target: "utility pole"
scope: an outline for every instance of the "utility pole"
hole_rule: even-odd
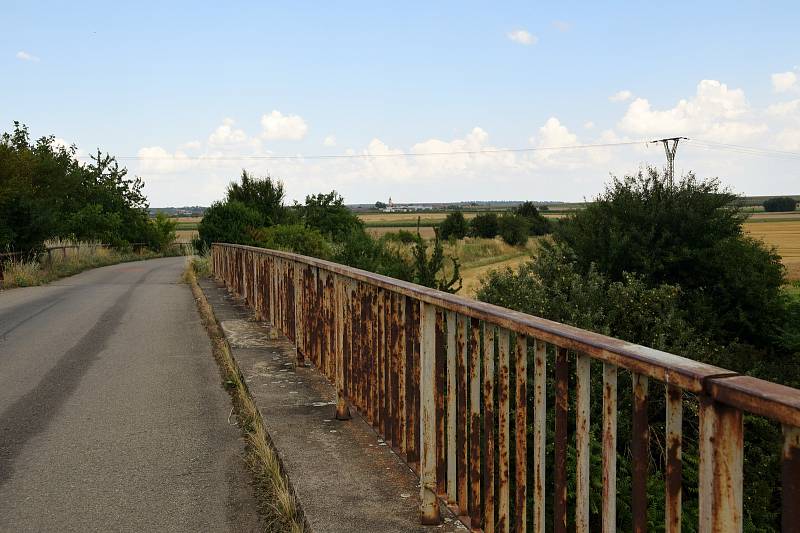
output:
[[[667,172],[670,185],[673,185],[674,175],[674,160],[678,144],[680,140],[688,140],[688,137],[675,137],[671,138],[667,138],[651,141],[651,143],[662,143],[664,147],[667,159]]]

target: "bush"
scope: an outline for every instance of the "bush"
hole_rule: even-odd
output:
[[[177,222],[166,216],[163,212],[159,212],[154,219],[150,219],[150,229],[147,244],[150,248],[158,252],[162,252],[175,242]]]
[[[283,204],[285,197],[284,184],[268,175],[261,178],[254,177],[245,170],[242,170],[241,179],[241,184],[234,182],[230,183],[227,190],[227,202],[239,202],[261,214],[262,225],[268,226],[287,222],[287,209]]]
[[[380,237],[384,240],[389,241],[399,242],[403,244],[413,244],[419,240],[419,235],[406,230],[398,230],[400,231],[387,233]]]
[[[468,228],[466,220],[462,212],[460,211],[454,211],[447,215],[444,221],[439,226],[439,233],[442,239],[447,240],[452,239],[461,239],[466,236]]]
[[[650,287],[666,283],[682,287],[682,305],[698,328],[724,344],[736,339],[760,344],[773,335],[781,313],[780,287],[783,282],[783,269],[778,255],[758,241],[744,237],[742,227],[744,217],[736,207],[730,207],[736,196],[722,188],[717,180],[699,181],[691,173],[673,184],[651,168],[636,175],[613,180],[596,201],[562,219],[554,236],[555,240],[573,250],[579,270],[586,273],[593,266],[613,281],[623,281],[626,272],[635,273]]]
[[[320,232],[315,229],[298,224],[279,225],[253,230],[251,234],[256,245],[261,247],[288,251],[317,258],[328,259],[332,256],[332,248]]]
[[[319,230],[322,234],[336,242],[340,241],[351,234],[355,230],[363,229],[363,223],[351,210],[344,205],[343,197],[333,190],[332,192],[306,196],[305,205],[300,209],[306,225]]]
[[[519,215],[506,213],[498,219],[498,230],[501,237],[506,243],[512,246],[519,246],[524,245],[527,241],[529,233],[529,225],[527,220],[523,217]]]
[[[475,237],[486,238],[493,238],[499,233],[499,225],[498,216],[494,213],[482,213],[475,216],[470,222],[470,235]]]
[[[204,216],[198,227],[199,237],[206,247],[210,246],[213,242],[251,245],[256,243],[250,234],[252,230],[263,226],[263,218],[261,213],[239,201],[218,202],[213,203],[205,212]]]
[[[406,281],[414,281],[414,268],[408,259],[401,254],[399,250],[393,249],[387,245],[388,240],[375,240],[362,229],[353,231],[339,243],[335,245],[333,260],[339,263],[388,276]]]
[[[529,234],[536,236],[549,234],[551,231],[551,225],[549,221],[540,214],[539,210],[532,202],[528,201],[521,204],[514,209],[515,214],[522,217],[528,222],[529,230]]]
[[[763,202],[763,207],[766,212],[784,212],[795,211],[797,206],[797,202],[794,198],[788,197],[774,197],[776,198],[771,198]]]

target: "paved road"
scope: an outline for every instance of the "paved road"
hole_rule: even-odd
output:
[[[189,287],[179,282],[185,259],[169,258],[111,266],[86,272],[43,287],[16,289],[0,293],[0,531],[250,531],[257,525],[251,491],[241,458],[243,447],[238,430],[227,423],[231,402],[221,388],[209,341],[199,319]]]

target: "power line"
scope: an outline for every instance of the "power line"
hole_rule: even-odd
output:
[[[649,141],[637,141],[546,147],[495,149],[473,150],[441,152],[399,152],[380,154],[324,154],[304,155],[300,154],[292,155],[245,155],[203,156],[160,157],[154,156],[117,156],[116,160],[162,160],[179,161],[206,160],[211,161],[240,160],[281,160],[334,159],[358,159],[408,157],[449,156],[460,155],[472,155],[533,152],[548,151],[604,148],[631,145],[640,145],[645,144]],[[92,156],[79,156],[80,159],[88,159]]]
[[[745,155],[764,157],[786,160],[796,160],[800,159],[800,153],[788,151],[765,148],[751,147],[726,143],[720,143],[713,141],[709,141],[693,139],[689,142],[691,146],[708,151],[720,151]]]

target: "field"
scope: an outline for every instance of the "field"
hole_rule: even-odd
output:
[[[769,245],[776,247],[786,268],[789,280],[793,281],[800,280],[800,214],[795,216],[781,219],[763,220],[753,220],[745,223],[745,230],[754,237],[760,239]]]

